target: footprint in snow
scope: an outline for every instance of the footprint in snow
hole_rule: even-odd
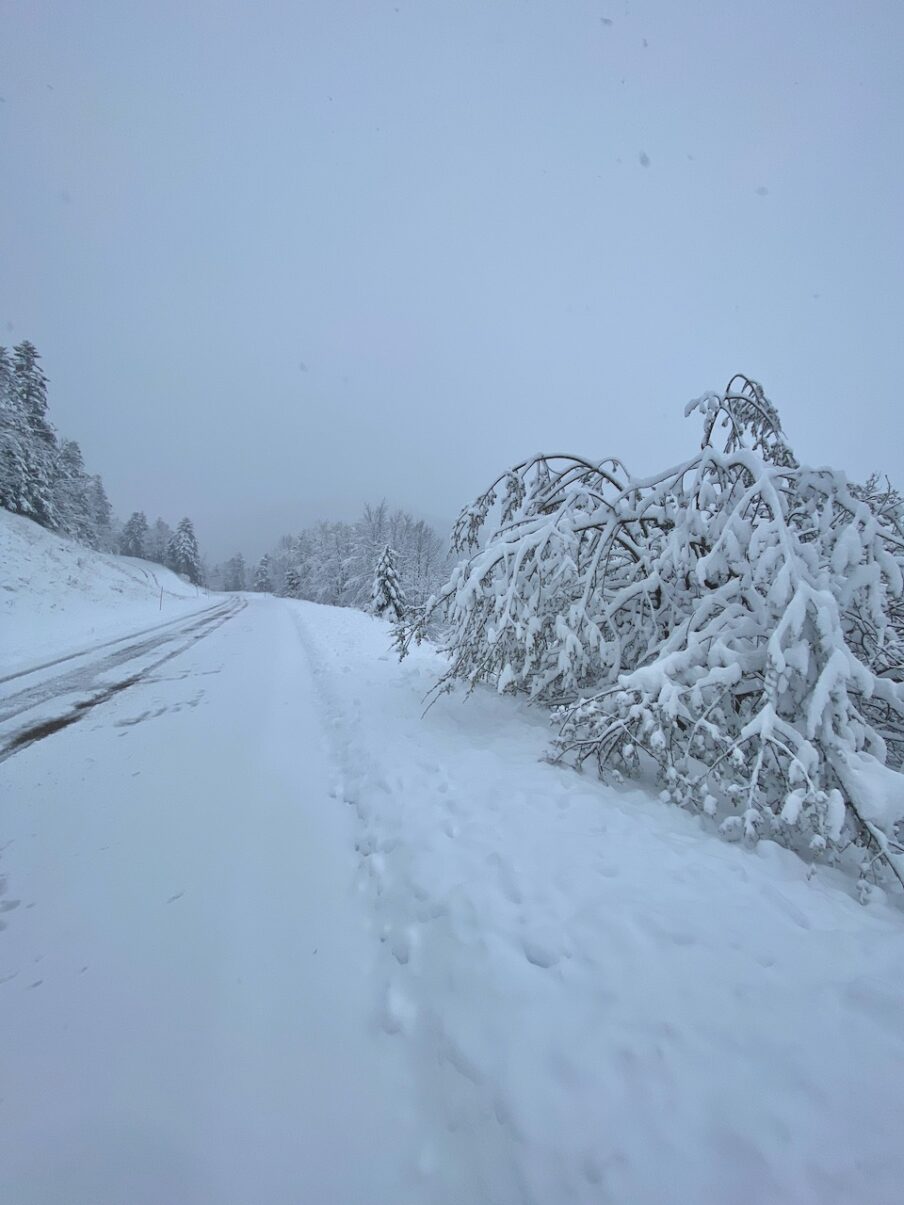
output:
[[[386,1033],[392,1035],[407,1031],[416,1019],[417,1015],[417,1008],[397,986],[391,983],[387,989],[383,1010],[382,1027]]]
[[[561,960],[561,952],[549,943],[545,943],[537,939],[525,938],[522,942],[522,947],[526,958],[531,964],[544,969],[548,969],[556,965]]]

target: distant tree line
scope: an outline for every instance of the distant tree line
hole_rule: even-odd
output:
[[[200,584],[204,579],[203,563],[191,520],[183,518],[174,532],[162,518],[149,526],[144,512],[135,512],[123,526],[116,521],[100,475],[87,473],[78,442],[58,436],[48,416],[47,379],[41,366],[39,354],[33,344],[25,340],[10,351],[0,346],[0,506],[97,550],[139,557],[158,562]]]
[[[444,581],[450,567],[445,545],[430,525],[402,510],[391,511],[385,501],[366,507],[356,522],[322,522],[293,535],[287,535],[251,569],[240,553],[212,571],[212,581],[222,589],[271,592],[281,596],[396,615],[410,606],[421,607]]]

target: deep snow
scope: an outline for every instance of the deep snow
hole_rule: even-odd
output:
[[[884,898],[861,908],[839,874],[815,872],[767,841],[754,852],[720,842],[692,817],[634,791],[621,793],[540,760],[548,734],[541,714],[488,692],[440,699],[424,716],[422,700],[440,666],[426,647],[400,665],[388,651],[388,627],[359,613],[250,595],[247,607],[133,686],[0,766],[4,932],[0,936],[0,1199],[22,1205],[186,1202],[222,1205],[368,1202],[694,1205],[888,1205],[900,1201],[904,968],[901,911]]]
[[[423,1115],[431,1119],[420,1163],[432,1173],[430,1201],[677,1203],[819,1205],[900,1202],[904,1160],[901,1144],[904,972],[901,912],[890,902],[860,907],[840,874],[822,869],[810,881],[797,857],[766,840],[752,853],[705,832],[696,818],[635,791],[616,793],[594,780],[538,761],[549,734],[540,715],[486,690],[467,701],[443,697],[422,717],[422,698],[438,674],[437,656],[424,648],[400,667],[386,652],[386,629],[364,615],[295,604],[295,620],[318,682],[338,770],[337,796],[351,803],[362,827],[359,850],[385,946],[384,1024],[405,1041],[420,1073]]]

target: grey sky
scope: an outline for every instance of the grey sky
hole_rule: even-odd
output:
[[[217,559],[239,546],[254,554],[282,533],[321,517],[351,517],[363,500],[383,496],[430,516],[451,517],[494,473],[537,449],[620,455],[640,472],[682,456],[699,434],[682,416],[684,402],[742,370],[763,381],[799,454],[864,475],[875,466],[901,479],[901,404],[895,392],[902,325],[904,8],[899,0],[866,3],[528,0],[249,3],[2,0],[0,21],[0,337],[37,343],[52,381],[52,416],[103,475],[117,510],[194,516],[204,546]]]

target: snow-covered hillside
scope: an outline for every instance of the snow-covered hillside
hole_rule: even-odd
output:
[[[104,638],[175,617],[210,604],[203,592],[157,563],[99,553],[40,526],[26,518],[0,509],[0,624],[3,634],[0,643],[0,676]]]
[[[53,679],[6,685],[0,727],[0,854],[5,928],[0,943],[0,1199],[22,1205],[325,1203],[332,1205],[560,1205],[564,1202],[640,1205],[898,1205],[904,1173],[899,1121],[904,1109],[904,942],[900,907],[880,893],[863,908],[840,873],[808,867],[767,840],[753,852],[720,841],[685,811],[541,761],[547,734],[543,715],[511,699],[480,691],[468,702],[445,695],[424,715],[422,698],[442,666],[427,646],[399,665],[384,622],[347,610],[250,595],[96,662],[88,655],[52,696]]]

